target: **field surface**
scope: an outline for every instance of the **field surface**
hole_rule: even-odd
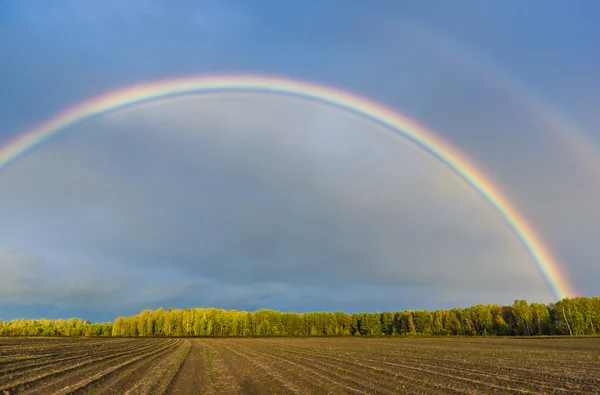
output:
[[[0,393],[57,394],[101,393],[114,394],[373,394],[452,394],[495,393],[600,394],[600,339],[521,339],[459,338],[437,339],[375,338],[254,339],[126,338],[0,338]]]

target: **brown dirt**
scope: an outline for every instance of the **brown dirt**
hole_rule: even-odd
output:
[[[208,354],[204,342],[192,338],[191,343],[191,350],[184,360],[182,365],[170,386],[169,386],[166,393],[173,394],[191,395],[200,394],[215,394],[213,383],[211,376],[211,368],[209,361]]]
[[[0,338],[0,394],[82,394],[86,393],[115,394],[397,394],[411,393],[444,394],[450,393],[515,394],[600,394],[600,338],[562,339],[437,338],[429,339],[391,338],[237,339],[172,339],[158,338],[140,339]]]

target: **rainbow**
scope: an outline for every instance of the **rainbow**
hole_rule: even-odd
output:
[[[365,117],[391,129],[437,158],[464,180],[497,211],[524,245],[557,300],[574,295],[566,274],[560,271],[560,266],[526,220],[509,202],[494,185],[492,181],[479,170],[462,154],[425,127],[408,117],[367,99],[339,90],[310,83],[278,78],[240,75],[236,76],[225,75],[221,76],[189,77],[141,84],[110,92],[73,107],[21,134],[17,138],[0,148],[0,171],[35,147],[40,145],[69,126],[88,118],[114,109],[155,99],[190,93],[234,91],[250,91],[291,95],[328,104]]]
[[[482,82],[493,86],[496,91],[501,92],[514,101],[516,105],[532,115],[538,124],[543,125],[546,132],[553,135],[560,147],[569,151],[595,180],[600,180],[600,145],[591,137],[590,133],[584,130],[565,114],[552,106],[549,102],[496,66],[483,58],[477,53],[448,38],[448,36],[415,24],[405,24],[404,27],[410,26],[411,37],[415,38],[422,47],[428,47],[431,51],[460,66],[472,78],[480,78]]]

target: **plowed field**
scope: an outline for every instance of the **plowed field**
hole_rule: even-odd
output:
[[[112,338],[103,339],[39,338],[0,338],[0,393],[55,394],[103,393],[112,394],[336,394],[418,394],[529,393],[600,394],[600,339],[409,339],[387,338],[239,339],[140,338],[136,339]]]

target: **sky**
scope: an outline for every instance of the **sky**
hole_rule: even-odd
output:
[[[549,303],[555,299],[526,249],[495,210],[439,160],[404,140],[391,138],[383,126],[340,109],[302,99],[270,94],[232,92],[180,96],[120,109],[77,123],[0,171],[0,319],[81,317],[96,322],[155,308],[214,307],[247,310],[270,308],[285,311],[378,311],[464,307],[479,303],[511,304],[516,299]],[[600,7],[596,1],[374,1],[177,1],[60,0],[56,1],[0,0],[0,148],[39,122],[105,92],[139,83],[179,77],[218,74],[252,74],[290,78],[342,89],[383,104],[424,124],[475,162],[523,214],[560,263],[579,295],[598,296],[600,272],[600,116],[596,107],[600,97],[600,28],[595,19]]]

